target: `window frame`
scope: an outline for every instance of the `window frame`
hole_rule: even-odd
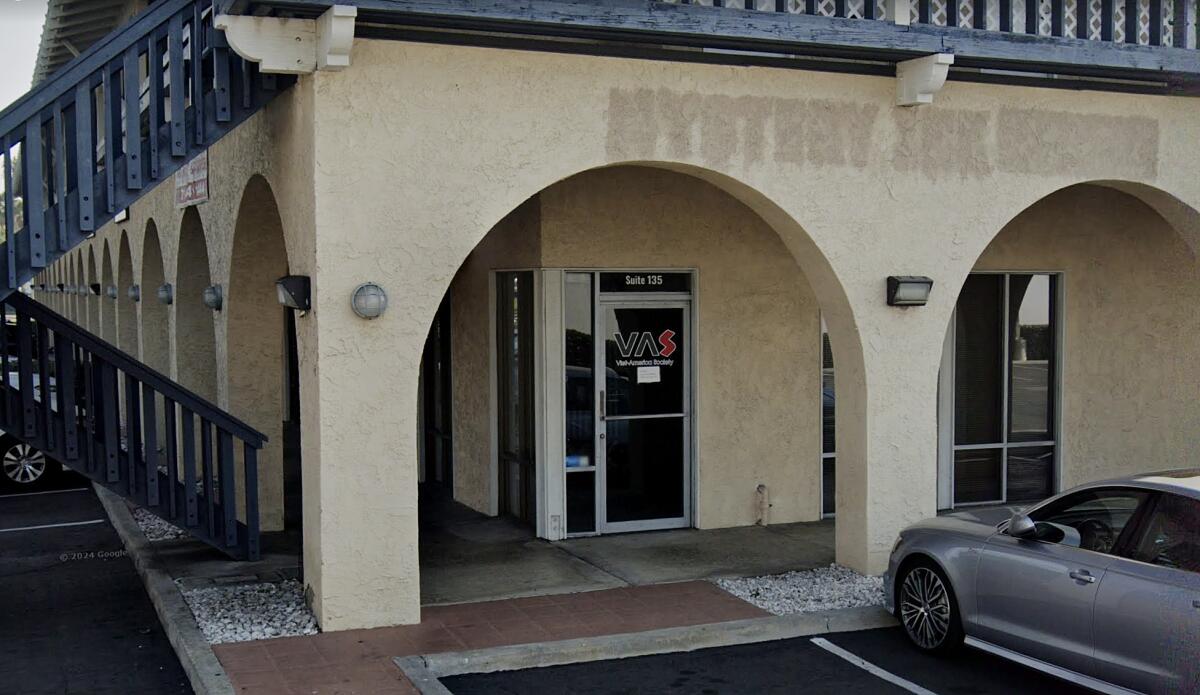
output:
[[[955,426],[957,404],[955,394],[958,300],[951,313],[944,346],[939,377],[938,412],[938,442],[939,509],[965,508],[1009,503],[1008,473],[1010,449],[1053,448],[1051,495],[1060,492],[1064,445],[1062,415],[1066,312],[1066,273],[1061,270],[973,270],[967,275],[1002,275],[1000,350],[1001,400],[1000,407],[1001,433],[1000,442],[983,444],[957,444]],[[1011,409],[1011,372],[1010,300],[1011,277],[1015,275],[1047,275],[1053,278],[1052,311],[1054,346],[1051,403],[1052,436],[1049,440],[1012,441],[1010,429]],[[955,474],[955,454],[959,451],[1000,451],[1000,495],[999,499],[956,503]]]

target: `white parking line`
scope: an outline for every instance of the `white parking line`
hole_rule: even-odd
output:
[[[4,529],[0,529],[0,533],[37,530],[55,528],[89,525],[107,523],[107,519],[92,520],[76,522],[72,522],[13,528]]]
[[[73,492],[88,491],[92,488],[84,487],[77,488],[43,491],[35,492],[19,493],[0,495],[0,500],[9,498],[54,494]]]
[[[809,640],[815,645],[874,675],[895,685],[917,695],[935,695],[933,692],[885,670],[820,637]]]

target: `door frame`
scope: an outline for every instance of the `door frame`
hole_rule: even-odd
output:
[[[595,358],[593,373],[607,375],[605,339],[607,332],[606,319],[599,309],[610,307],[637,309],[679,309],[682,313],[685,348],[682,352],[684,375],[682,402],[684,411],[678,415],[666,414],[638,419],[664,419],[677,416],[683,420],[683,513],[681,517],[619,522],[608,522],[607,517],[607,450],[601,437],[606,421],[600,414],[600,395],[604,390],[601,386],[607,379],[593,379],[594,410],[594,449],[597,461],[595,507],[595,520],[596,534],[687,528],[692,525],[693,487],[693,472],[692,454],[694,447],[692,432],[695,412],[692,391],[694,372],[692,349],[695,339],[691,322],[691,300],[679,298],[682,293],[663,293],[652,298],[649,293],[608,294],[602,300],[597,283],[594,283],[594,299],[596,310],[593,317]]]
[[[699,510],[698,473],[702,455],[698,444],[702,425],[697,406],[702,388],[697,375],[698,346],[701,324],[699,315],[701,298],[699,270],[693,267],[575,267],[542,268],[539,314],[544,328],[535,357],[538,361],[537,377],[542,383],[535,390],[539,397],[540,446],[537,459],[540,493],[537,533],[539,537],[551,540],[599,535],[599,531],[568,534],[566,528],[566,475],[564,467],[566,421],[565,402],[566,393],[565,364],[566,345],[565,332],[564,274],[572,272],[593,274],[593,307],[599,307],[599,291],[598,272],[687,273],[691,278],[691,291],[687,293],[620,293],[627,299],[686,300],[691,305],[686,320],[695,338],[685,348],[689,369],[690,396],[687,405],[690,414],[688,448],[691,457],[684,475],[688,491],[685,497],[685,507],[688,513],[686,526],[696,527]],[[494,372],[496,362],[493,356],[489,363]],[[490,314],[494,331],[494,306]],[[490,421],[494,428],[496,420],[494,412]],[[492,460],[496,460],[494,444]]]

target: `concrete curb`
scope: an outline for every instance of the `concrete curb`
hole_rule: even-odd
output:
[[[98,497],[142,579],[153,605],[196,695],[233,695],[235,690],[210,645],[204,637],[178,586],[163,568],[155,551],[133,518],[124,500],[99,485],[93,484]]]
[[[439,678],[471,673],[485,673],[602,660],[625,658],[763,642],[822,634],[888,627],[898,624],[882,606],[836,610],[807,614],[769,617],[614,635],[459,652],[395,658],[394,662],[423,695],[451,695]]]

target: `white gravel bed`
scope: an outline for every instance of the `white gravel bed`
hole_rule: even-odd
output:
[[[261,583],[193,589],[183,593],[206,639],[215,644],[292,636],[311,635],[318,632],[315,618],[305,604],[301,585],[297,581],[289,580],[277,584]]]
[[[133,513],[134,519],[148,540],[152,542],[170,540],[187,537],[188,533],[142,508],[134,508]]]
[[[845,608],[883,605],[882,578],[865,576],[847,568],[834,564],[827,567],[767,576],[737,579],[720,579],[714,581],[719,587],[740,598],[775,615],[797,614]]]

